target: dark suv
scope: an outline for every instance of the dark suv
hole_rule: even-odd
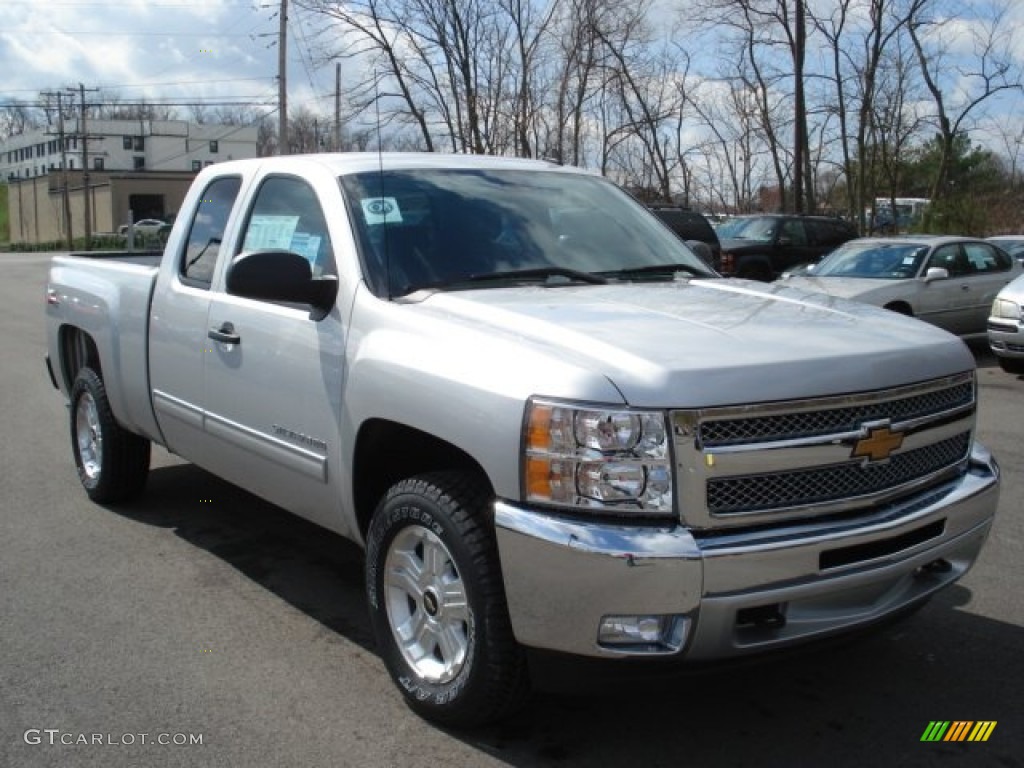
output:
[[[854,225],[839,218],[786,214],[761,214],[735,218],[729,222],[721,236],[721,258],[713,265],[721,274],[764,281],[773,280],[785,271],[802,264],[817,262],[823,256],[846,241],[856,238],[858,234]]]
[[[691,244],[695,241],[704,244],[707,248],[706,254],[701,247],[691,247],[694,251],[712,266],[718,262],[721,250],[720,242],[715,230],[708,220],[701,214],[695,211],[678,206],[665,204],[652,204],[648,206],[677,236]]]

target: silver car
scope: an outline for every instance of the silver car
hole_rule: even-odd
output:
[[[1024,277],[1019,277],[999,292],[992,305],[987,327],[989,345],[997,357],[1000,365],[1007,373],[1024,374],[1024,301]]]
[[[991,242],[1018,260],[1024,262],[1024,234],[1013,234],[1009,235],[1000,235],[987,238],[987,242]]]
[[[916,317],[963,337],[984,336],[989,309],[996,294],[1022,272],[1022,265],[999,248],[983,240],[963,237],[916,235],[878,238],[863,238],[847,242],[802,274],[785,278],[786,285],[864,302]]]

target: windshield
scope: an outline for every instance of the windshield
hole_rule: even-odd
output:
[[[817,277],[828,276],[836,276],[885,279],[904,279],[916,276],[928,251],[928,247],[919,243],[849,242],[838,248],[821,261],[810,274]]]
[[[401,296],[421,288],[499,287],[510,282],[540,282],[552,285],[605,282],[586,279],[595,272],[616,279],[648,279],[660,264],[670,279],[674,271],[713,276],[706,266],[645,208],[612,184],[600,178],[559,172],[504,170],[413,170],[357,173],[341,177],[369,285],[378,296]]]
[[[768,217],[752,217],[754,218],[737,219],[731,223],[727,232],[718,232],[721,238],[745,240],[756,242],[773,242],[776,229],[779,223],[779,219]]]

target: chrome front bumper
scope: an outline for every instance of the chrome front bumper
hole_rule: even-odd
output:
[[[689,630],[679,651],[666,650],[664,654],[704,661],[777,648],[869,624],[915,603],[960,578],[974,563],[990,529],[999,499],[999,467],[986,449],[975,443],[967,473],[944,486],[849,519],[704,537],[683,527],[636,527],[555,517],[546,512],[499,501],[495,506],[497,538],[510,614],[516,639],[526,646],[593,657],[652,654],[651,648],[610,647],[598,643],[598,630],[603,617],[625,615],[673,616],[688,620]]]
[[[987,335],[990,348],[997,356],[1012,358],[1024,358],[1024,321],[1015,321],[1005,318],[988,318]]]

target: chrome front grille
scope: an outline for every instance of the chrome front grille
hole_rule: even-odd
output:
[[[970,432],[965,432],[941,442],[896,455],[886,463],[843,464],[832,467],[711,480],[707,484],[708,509],[712,515],[734,514],[754,510],[770,510],[860,497],[886,490],[942,470],[965,459],[970,447]]]
[[[917,395],[850,407],[837,408],[702,422],[698,431],[698,443],[706,448],[761,442],[795,439],[857,430],[863,422],[887,418],[894,422],[908,420],[938,414],[954,409],[972,405],[974,401],[973,380],[950,387]]]
[[[836,397],[699,410],[672,412],[681,519],[692,527],[705,529],[766,524],[853,511],[937,486],[966,469],[974,429],[976,394],[974,372],[892,389]]]

